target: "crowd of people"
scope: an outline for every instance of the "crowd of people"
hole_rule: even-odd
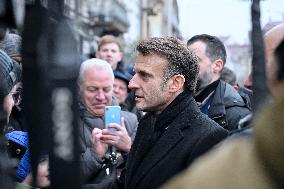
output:
[[[284,24],[280,24],[267,32],[264,36],[266,59],[267,81],[271,94],[267,102],[252,120],[251,102],[253,98],[253,89],[238,85],[234,72],[225,67],[227,55],[225,45],[218,37],[207,34],[195,35],[185,43],[175,37],[155,37],[139,41],[136,47],[136,59],[134,64],[125,69],[121,63],[123,56],[123,48],[118,38],[112,35],[102,36],[94,58],[88,58],[81,63],[77,81],[79,114],[78,126],[81,188],[123,188],[127,189],[166,188],[282,188],[284,184],[282,159],[284,150],[282,131],[283,96],[283,64]],[[48,152],[40,155],[37,177],[32,177],[28,126],[24,124],[25,118],[22,113],[21,101],[22,97],[22,74],[21,35],[7,32],[0,42],[0,93],[2,101],[1,116],[5,114],[5,126],[2,131],[7,142],[7,150],[10,160],[16,160],[14,180],[19,188],[46,187],[50,186],[49,161]],[[105,128],[105,106],[121,106],[120,124],[112,123]]]

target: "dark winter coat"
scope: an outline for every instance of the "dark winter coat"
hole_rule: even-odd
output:
[[[227,131],[210,119],[205,114],[201,113],[195,101],[189,92],[183,92],[160,114],[157,117],[150,113],[146,114],[139,123],[136,137],[128,157],[126,168],[124,184],[126,189],[151,189],[157,188],[179,172],[186,168],[190,164],[199,156],[207,151],[227,136]]]
[[[208,111],[208,116],[215,121],[220,125],[226,129],[230,131],[232,131],[236,129],[238,129],[239,121],[243,118],[247,116],[249,114],[251,114],[251,110],[249,106],[232,86],[227,83],[220,81],[217,87],[216,88],[212,98],[213,98]]]

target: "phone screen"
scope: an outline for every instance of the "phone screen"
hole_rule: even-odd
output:
[[[108,125],[112,123],[116,123],[116,124],[120,125],[120,120],[121,114],[120,116],[121,111],[121,107],[119,106],[106,106],[105,109],[105,128],[108,128]],[[111,130],[116,130],[113,128],[111,128]]]

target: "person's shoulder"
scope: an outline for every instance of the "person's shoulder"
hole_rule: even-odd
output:
[[[122,110],[121,113],[123,115],[130,116],[131,117],[136,116],[134,113],[127,111]]]
[[[234,87],[227,83],[222,81],[220,81],[221,84],[224,89],[224,97],[223,102],[224,100],[225,107],[232,107],[236,106],[241,107],[246,107],[247,109],[247,105],[246,103],[238,92]]]
[[[215,131],[216,132],[222,132],[227,133],[227,131],[216,122],[210,118],[205,114],[201,112],[198,112],[197,115],[192,123],[197,124],[198,124],[198,127],[193,127],[200,132],[207,133]]]
[[[132,119],[137,120],[137,115],[131,112],[125,111],[121,111],[121,116],[125,118],[125,120],[129,119],[134,120]]]
[[[221,87],[224,87],[225,91],[224,95],[224,99],[228,98],[231,99],[236,99],[242,101],[242,99],[240,95],[236,89],[234,87],[227,83],[223,81],[220,81],[220,84],[224,86]]]
[[[38,189],[40,188],[35,188],[29,185],[22,183],[16,182],[15,185],[15,189]]]
[[[188,169],[165,185],[164,189],[176,188],[176,187],[184,189],[187,188],[215,188],[213,189],[227,188],[229,185],[232,188],[244,188],[237,184],[243,185],[241,181],[246,177],[239,177],[239,175],[248,175],[248,173],[254,173],[252,172],[246,172],[252,168],[253,168],[252,163],[254,163],[253,154],[251,154],[251,145],[248,141],[244,140],[235,140],[212,150],[205,155],[195,161]],[[212,172],[208,172],[208,170],[214,170],[214,175]],[[204,180],[209,181],[204,183]],[[199,176],[202,175],[202,178]],[[245,182],[245,180],[242,181]]]

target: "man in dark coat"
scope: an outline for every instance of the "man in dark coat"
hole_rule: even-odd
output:
[[[197,57],[189,51],[185,45],[179,40],[173,37],[167,37],[163,38],[152,38],[148,40],[141,41],[137,47],[138,54],[136,59],[135,68],[136,73],[131,80],[129,84],[129,88],[135,90],[135,99],[137,109],[148,113],[140,120],[138,127],[136,137],[129,153],[125,171],[120,179],[119,188],[134,189],[145,189],[158,188],[170,178],[185,168],[196,158],[211,148],[217,143],[227,136],[227,131],[206,116],[205,114],[201,113],[192,95],[195,88],[198,71]]]
[[[197,85],[197,91],[194,95],[197,102],[202,112],[206,114],[220,125],[226,129],[230,131],[238,129],[239,123],[240,120],[250,114],[251,110],[248,102],[246,98],[243,99],[235,89],[229,84],[223,81],[220,81],[220,76],[225,64],[226,60],[226,52],[224,44],[216,37],[205,34],[197,35],[188,40],[187,44],[188,48],[192,51],[198,56],[200,69],[199,74]]]

